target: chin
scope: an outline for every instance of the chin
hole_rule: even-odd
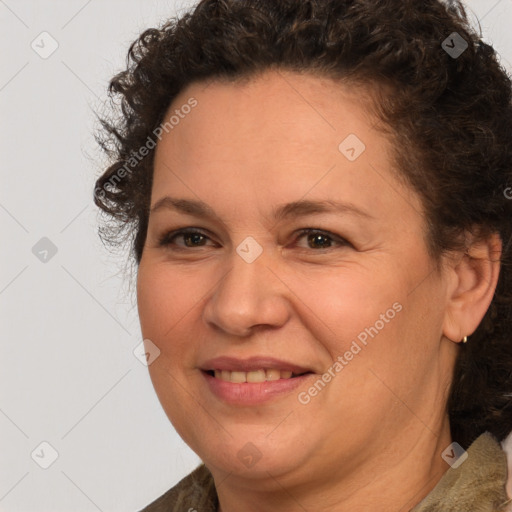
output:
[[[226,433],[222,439],[216,438],[206,445],[204,445],[205,438],[201,439],[203,446],[190,446],[210,470],[215,469],[222,473],[257,479],[264,478],[268,479],[269,473],[274,476],[286,473],[302,464],[301,456],[296,449],[297,443],[286,444],[286,440],[290,441],[294,439],[287,435],[285,439],[275,439],[271,441],[265,436],[273,429],[267,429],[264,435],[251,437],[251,429],[240,430],[238,435],[227,427],[232,436]]]

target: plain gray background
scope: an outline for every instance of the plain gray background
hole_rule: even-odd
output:
[[[21,512],[138,511],[195,468],[200,461],[173,430],[155,395],[147,369],[132,352],[142,342],[137,316],[135,292],[122,269],[126,256],[109,254],[97,236],[98,214],[92,199],[93,185],[105,161],[92,136],[97,126],[93,113],[106,101],[106,86],[112,75],[122,69],[129,44],[144,30],[190,7],[194,1],[148,0],[0,0],[0,33],[2,64],[0,68],[1,152],[0,224],[2,233],[0,279],[1,356],[0,365],[0,511]],[[512,71],[512,0],[473,0],[466,2],[481,23],[485,39],[499,51],[505,69]]]

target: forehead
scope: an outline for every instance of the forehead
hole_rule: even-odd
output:
[[[153,191],[173,189],[188,197],[199,196],[205,200],[214,196],[220,200],[229,196],[231,203],[239,201],[238,208],[254,207],[258,198],[281,204],[284,196],[291,201],[304,197],[337,200],[372,201],[373,209],[384,208],[396,198],[390,197],[410,193],[393,180],[390,170],[392,145],[375,126],[379,123],[370,110],[372,98],[368,89],[330,79],[282,71],[271,71],[242,82],[215,81],[190,85],[174,100],[165,117],[181,113],[179,123],[163,135],[156,151]],[[198,102],[193,109],[179,110],[192,99]],[[158,198],[154,192],[152,204]]]
[[[339,157],[339,143],[350,134],[354,134],[365,143],[367,148],[380,146],[387,141],[376,139],[376,133],[369,133],[374,122],[360,104],[364,104],[365,92],[352,89],[328,79],[282,71],[268,71],[250,79],[235,82],[217,81],[206,83],[193,83],[176,97],[166,113],[163,121],[174,118],[173,128],[165,132],[157,148],[157,167],[162,160],[171,161],[183,167],[201,166],[208,160],[209,170],[219,166],[237,168],[248,176],[250,168],[258,164],[260,177],[268,169],[272,169],[274,175],[286,163],[301,167],[320,168],[328,159],[332,162]],[[178,119],[177,115],[191,99],[197,102],[196,106]]]
[[[188,135],[186,126],[193,124],[197,144],[201,146],[223,144],[223,154],[230,150],[230,154],[245,152],[257,153],[258,147],[288,150],[290,145],[300,146],[304,144],[337,151],[340,137],[352,133],[368,138],[367,132],[377,121],[368,111],[371,104],[370,90],[317,76],[275,70],[265,72],[249,79],[192,84],[175,99],[168,111],[169,115],[193,97],[197,99],[198,104],[188,117],[190,122],[183,122],[180,130],[173,129],[175,136]],[[226,145],[228,137],[234,142]]]

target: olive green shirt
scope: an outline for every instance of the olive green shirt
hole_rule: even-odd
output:
[[[506,488],[508,473],[506,455],[499,443],[490,433],[486,432],[477,438],[467,450],[468,457],[458,468],[449,468],[432,491],[409,512],[505,512],[512,511],[512,500],[507,497]],[[191,473],[184,478],[176,485],[145,508],[140,512],[218,512],[218,499],[212,475],[205,465],[201,464]]]

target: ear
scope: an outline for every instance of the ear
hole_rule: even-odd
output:
[[[443,327],[443,334],[452,341],[459,342],[466,336],[471,335],[477,328],[489,308],[497,285],[500,269],[500,261],[502,250],[502,242],[498,233],[494,233],[486,240],[475,242],[471,240],[470,245],[465,254],[450,263],[447,272],[447,302]]]

